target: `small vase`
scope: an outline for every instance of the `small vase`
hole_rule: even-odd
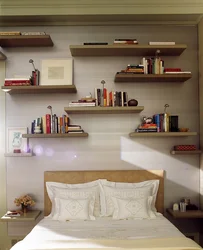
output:
[[[21,205],[22,211],[25,215],[28,211],[28,206],[26,206],[22,204]]]

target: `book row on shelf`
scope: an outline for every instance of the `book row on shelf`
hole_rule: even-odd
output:
[[[97,106],[108,107],[108,106],[112,107],[119,106],[121,107],[128,106],[128,96],[127,92],[117,91],[113,91],[109,92],[106,88],[101,89],[97,88],[95,88],[95,98],[90,97],[88,98],[82,98],[76,101],[73,101],[69,103],[69,107],[93,107]]]
[[[95,92],[96,106],[105,106],[103,107],[109,106],[113,107],[118,106],[125,107],[123,106],[128,106],[128,96],[127,92],[123,91],[110,91],[109,93],[108,89],[105,88],[101,89],[97,88],[96,90],[95,88]]]
[[[174,115],[170,115],[167,113],[162,113],[160,114],[155,114],[151,117],[145,118],[147,117],[144,117],[142,122],[135,130],[135,132],[143,133],[148,132],[179,132],[178,121],[178,116]]]
[[[192,72],[188,71],[182,71],[181,68],[164,68],[164,60],[163,60],[159,57],[155,57],[157,58],[153,58],[145,59],[147,58],[142,58],[141,64],[135,65],[137,64],[128,64],[127,67],[119,72],[116,73],[119,74],[133,74],[131,73],[138,74],[178,74],[183,73],[181,74],[187,73],[187,74]]]
[[[138,44],[138,43],[137,39],[133,38],[119,38],[117,39],[118,38],[114,39],[113,44],[114,45],[134,45]],[[177,44],[173,41],[149,41],[148,44],[153,46],[154,44],[154,46],[159,45],[166,45],[171,46]],[[84,42],[83,45],[108,45],[108,42]]]
[[[57,133],[61,134],[70,133],[83,133],[84,131],[81,127],[80,125],[71,125],[70,122],[69,117],[65,115],[63,115],[60,117],[58,117],[55,113],[54,115],[48,114],[44,115],[44,116],[36,118],[31,124],[31,134],[48,134]]]

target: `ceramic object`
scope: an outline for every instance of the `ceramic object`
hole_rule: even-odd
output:
[[[137,106],[138,105],[138,101],[134,99],[132,99],[128,101],[128,106]]]

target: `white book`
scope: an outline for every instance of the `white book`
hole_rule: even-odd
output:
[[[149,42],[149,45],[175,45],[175,42]]]
[[[165,72],[165,74],[191,74],[191,72],[189,71],[183,71],[179,72]]]
[[[114,41],[114,43],[123,44],[138,44],[138,42],[136,41]]]
[[[87,106],[88,107],[95,106],[95,103],[69,103],[69,107],[82,107],[80,106],[84,107]]]

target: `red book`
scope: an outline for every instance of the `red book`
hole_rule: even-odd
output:
[[[28,86],[32,84],[29,82],[17,82],[9,83],[5,82],[4,86]]]
[[[49,134],[51,133],[51,115],[50,114],[46,114],[46,133]]]

